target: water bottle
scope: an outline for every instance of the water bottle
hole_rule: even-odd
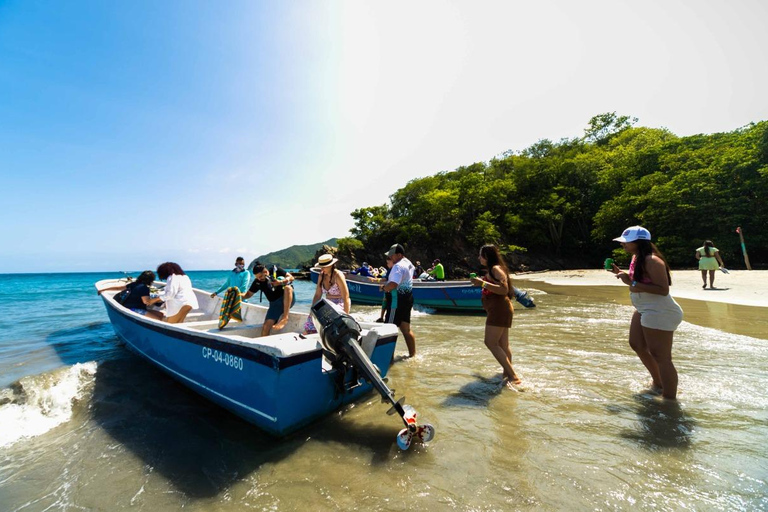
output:
[[[612,265],[614,264],[614,260],[611,258],[606,258],[604,264],[605,271],[606,270],[612,270]]]

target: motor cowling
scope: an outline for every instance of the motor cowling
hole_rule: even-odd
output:
[[[392,406],[388,414],[398,413],[405,426],[397,435],[397,444],[402,450],[407,450],[414,438],[422,442],[429,442],[435,434],[435,428],[429,424],[419,425],[416,420],[416,410],[404,403],[405,397],[397,400],[394,393],[382,378],[378,369],[369,358],[360,344],[362,330],[359,324],[350,316],[322,297],[310,308],[323,348],[334,356],[334,367],[344,375],[349,364],[359,372],[365,380],[369,381],[380,394],[385,402],[389,402]]]
[[[323,348],[336,355],[343,352],[343,342],[351,339],[357,341],[361,338],[362,329],[355,319],[342,311],[338,310],[330,303],[323,298],[310,308],[315,320],[315,325],[318,330]]]

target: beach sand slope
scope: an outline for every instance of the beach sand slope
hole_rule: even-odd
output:
[[[673,297],[686,299],[725,303],[749,306],[768,307],[768,270],[732,270],[727,274],[717,271],[715,277],[715,289],[702,289],[701,271],[696,270],[673,270],[671,293]],[[542,282],[558,286],[626,286],[611,273],[601,269],[587,269],[585,270],[550,271],[538,273],[516,274],[516,279],[532,282]]]

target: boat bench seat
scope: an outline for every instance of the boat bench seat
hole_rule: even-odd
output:
[[[227,338],[240,345],[253,347],[258,349],[263,352],[279,357],[285,357],[313,351],[319,351],[321,348],[317,335],[301,336],[296,333],[288,333],[281,335],[272,335],[268,337],[260,338],[251,338],[234,334],[226,336]]]

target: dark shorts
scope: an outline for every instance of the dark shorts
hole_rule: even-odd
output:
[[[406,293],[397,292],[396,303],[393,308],[387,312],[386,322],[395,324],[397,326],[404,322],[407,323],[411,323],[411,313],[413,306],[413,296],[411,292],[404,292]]]
[[[267,314],[265,318],[265,322],[268,320],[273,320],[275,323],[279,320],[283,313],[284,305],[284,297],[282,297],[270,303]],[[295,291],[292,300],[291,307],[293,307],[295,303],[296,298]]]
[[[145,315],[144,316],[147,314],[147,310],[145,309],[134,308],[130,308],[130,310],[141,315]]]

